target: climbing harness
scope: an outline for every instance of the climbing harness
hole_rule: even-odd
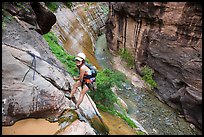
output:
[[[87,92],[86,95],[88,99],[91,104],[92,108],[93,108],[96,115],[100,120],[102,124],[103,124],[106,129],[107,129],[107,128],[102,118],[97,112],[90,99],[88,95],[87,96]]]

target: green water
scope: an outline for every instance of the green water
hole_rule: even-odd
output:
[[[107,44],[106,40],[105,35],[101,35],[96,42],[95,56],[98,62],[102,68],[104,68],[113,69],[112,64],[112,56],[108,50],[107,48]]]
[[[123,88],[116,91],[117,95],[122,99],[124,100],[128,107],[128,113],[130,117],[139,122],[149,135],[196,135],[201,134],[201,131],[196,128],[191,128],[190,125],[191,123],[187,122],[185,119],[178,116],[178,112],[173,109],[159,100],[152,92],[143,90],[141,88],[135,87],[132,84],[128,83],[123,83]],[[107,49],[107,47],[105,35],[101,35],[98,39],[96,43],[96,50],[95,54],[96,58],[98,61],[100,66],[104,68],[109,68],[113,69],[112,66],[112,58],[110,54]]]

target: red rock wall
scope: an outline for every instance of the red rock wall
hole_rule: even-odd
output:
[[[154,91],[168,104],[172,107],[178,109],[185,117],[188,121],[193,123],[202,129],[202,45],[202,10],[201,3],[187,2],[114,2],[110,2],[110,9],[109,18],[107,22],[106,33],[107,41],[109,49],[115,53],[116,53],[122,48],[127,48],[135,59],[135,67],[137,72],[141,74],[141,66],[148,65],[155,71],[154,78],[158,86]]]

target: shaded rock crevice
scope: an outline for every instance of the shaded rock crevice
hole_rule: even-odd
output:
[[[43,7],[41,3],[37,2],[3,2],[3,9],[9,12],[11,15],[15,16],[21,20],[26,22],[32,25],[34,27],[30,27],[30,29],[34,29],[35,30],[40,34],[42,35],[48,33],[54,24],[55,24],[56,20],[56,16],[50,11],[44,7]]]

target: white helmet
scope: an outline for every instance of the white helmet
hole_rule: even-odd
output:
[[[86,57],[84,53],[80,52],[82,53],[78,53],[75,59],[80,61],[85,60]]]

